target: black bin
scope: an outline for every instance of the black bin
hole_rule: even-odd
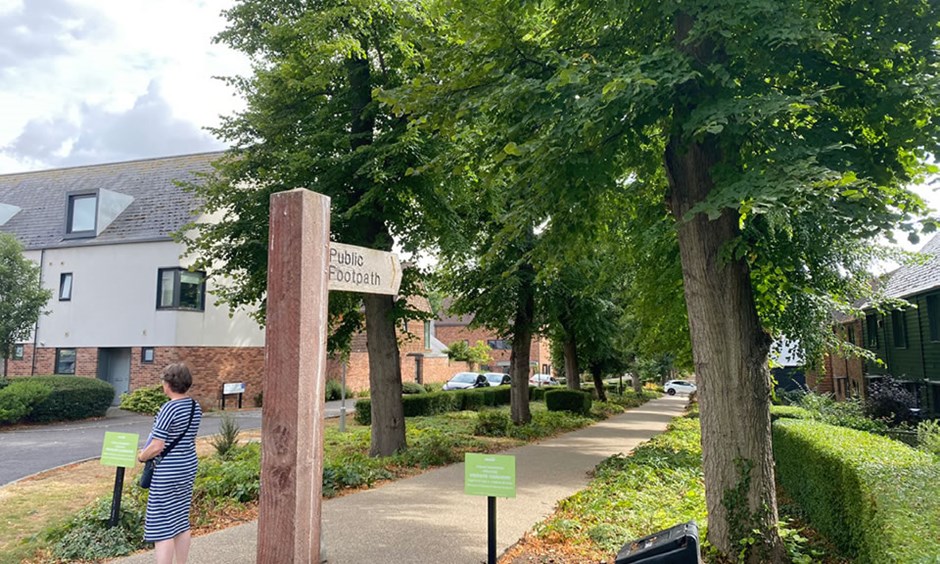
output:
[[[700,560],[699,535],[697,525],[693,520],[627,543],[622,547],[615,560],[615,564],[698,564]]]

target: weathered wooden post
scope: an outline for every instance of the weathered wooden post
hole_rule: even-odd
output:
[[[256,562],[264,564],[316,564],[320,563],[321,502],[322,492],[323,406],[325,389],[329,251],[330,198],[302,188],[271,195],[269,240],[264,395],[262,438],[263,448]]]

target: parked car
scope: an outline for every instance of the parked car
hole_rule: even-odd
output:
[[[472,388],[482,387],[490,385],[485,375],[472,372],[461,372],[454,375],[449,381],[445,383],[442,389],[445,391]]]
[[[681,380],[671,380],[665,383],[664,390],[669,395],[674,395],[678,393],[689,394],[697,390],[697,386],[692,382]]]
[[[484,374],[490,386],[511,385],[511,379],[509,375],[505,373],[488,372]]]
[[[531,385],[542,386],[554,385],[558,385],[561,383],[556,379],[548,374],[535,374],[529,378],[529,382]]]

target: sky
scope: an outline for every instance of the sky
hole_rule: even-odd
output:
[[[0,174],[225,149],[204,128],[218,125],[220,115],[228,115],[244,106],[232,89],[213,77],[249,74],[248,58],[210,41],[226,24],[220,12],[235,3],[231,0],[0,0],[0,135]]]
[[[218,150],[226,148],[205,129],[219,124],[219,116],[230,115],[244,106],[231,87],[212,77],[250,74],[247,57],[212,42],[212,38],[226,27],[221,11],[233,5],[236,0],[0,0],[0,174]],[[940,194],[931,186],[916,188],[934,210],[940,210]],[[901,235],[898,242],[907,250],[918,248]]]

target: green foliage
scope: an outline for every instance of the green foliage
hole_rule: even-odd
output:
[[[424,385],[414,382],[408,381],[410,382],[402,382],[402,394],[423,394],[428,392]]]
[[[567,411],[580,414],[586,414],[590,412],[592,401],[590,393],[574,390],[560,389],[548,391],[545,395],[545,403],[549,411]]]
[[[51,297],[51,291],[43,288],[40,282],[41,268],[23,255],[23,247],[13,235],[0,232],[0,359],[6,360],[11,356],[13,345],[28,338],[48,301]]]
[[[52,529],[46,536],[51,545],[50,554],[57,561],[99,561],[129,554],[143,547],[143,529],[145,506],[137,496],[125,495],[122,499],[121,513],[116,527],[108,528],[108,521],[110,517],[111,497],[101,497],[90,506],[81,510],[63,526]]]
[[[472,365],[480,365],[490,362],[490,349],[488,345],[482,341],[479,341],[472,347],[464,341],[455,341],[445,351],[449,359],[457,361],[469,362]]]
[[[485,407],[491,407],[508,404],[510,400],[510,388],[506,386],[500,386],[451,391],[441,391],[406,395],[402,397],[403,408],[405,417],[415,417],[433,415],[452,411],[469,410],[479,410]],[[359,424],[368,425],[371,421],[371,402],[367,399],[359,399],[356,404],[356,412],[355,419]]]
[[[842,550],[860,562],[912,562],[929,561],[937,556],[935,538],[940,538],[940,499],[936,494],[936,484],[940,482],[940,465],[933,457],[891,440],[868,433],[806,420],[782,419],[773,423],[774,451],[778,479],[786,492],[803,508],[815,528],[828,537]]]
[[[530,422],[524,425],[511,425],[509,432],[509,437],[527,441],[553,436],[565,432],[581,428],[590,424],[595,420],[588,417],[567,411],[534,411]]]
[[[353,453],[344,455],[326,462],[323,471],[323,495],[331,498],[344,489],[351,489],[363,487],[370,487],[379,481],[390,479],[394,476],[384,466],[386,461],[379,459],[373,459],[362,453]]]
[[[106,382],[95,378],[71,376],[39,376],[17,378],[21,381],[39,382],[48,385],[53,391],[42,401],[36,404],[27,417],[27,421],[36,422],[45,422],[61,420],[73,420],[104,416],[114,399],[114,388]]]
[[[867,414],[866,406],[859,401],[854,399],[843,401],[837,401],[829,394],[821,394],[814,392],[804,392],[799,398],[797,403],[804,411],[805,418],[817,420],[832,425],[851,428],[859,430],[880,433],[887,431],[888,426],[884,421],[870,418]],[[779,412],[779,408],[774,408],[771,413]]]
[[[424,384],[424,387],[427,392],[437,392],[442,391],[443,386],[443,382],[430,382]]]
[[[252,443],[242,446],[234,446],[227,451],[224,457],[215,456],[200,460],[193,493],[194,504],[193,515],[206,514],[210,508],[231,503],[245,503],[257,500],[260,490],[260,474],[261,446],[257,443]]]
[[[775,420],[783,418],[798,419],[813,419],[813,413],[808,410],[798,406],[790,405],[772,405],[770,408],[770,413],[772,420]]]
[[[210,444],[215,448],[217,456],[224,458],[228,456],[238,444],[240,429],[233,416],[226,413],[222,416],[219,433],[210,438]]]
[[[461,438],[436,429],[426,429],[409,435],[409,447],[404,452],[399,454],[397,458],[409,466],[422,468],[450,464],[463,459],[461,450],[462,442]]]
[[[918,448],[927,452],[931,453],[940,458],[940,421],[936,420],[928,420],[920,423],[916,429]]]
[[[44,401],[52,393],[52,387],[46,383],[33,380],[26,380],[14,379],[9,385],[0,389],[0,424],[11,424],[19,422],[28,416],[36,405]]]
[[[561,390],[566,388],[559,386],[530,386],[529,389],[530,401],[544,401],[547,392],[553,390]]]
[[[332,379],[327,379],[325,386],[325,401],[336,401],[342,399],[343,387],[340,381]],[[351,390],[347,387],[345,390],[345,397],[349,398],[353,396]]]
[[[631,456],[616,455],[605,460],[595,469],[593,478],[587,488],[560,502],[556,514],[536,527],[536,534],[543,538],[558,534],[562,535],[568,543],[587,544],[608,552],[616,552],[627,540],[641,537],[686,521],[695,521],[703,528],[706,521],[704,482],[701,465],[701,445],[697,419],[681,418],[673,421],[666,432],[637,447]]]
[[[164,392],[161,384],[157,384],[152,386],[138,388],[129,393],[123,394],[121,398],[120,408],[126,410],[139,413],[154,415],[158,412],[161,406],[169,400]]]
[[[478,412],[478,416],[477,421],[474,427],[473,434],[479,436],[503,437],[507,435],[511,424],[511,420],[506,412],[499,410],[485,409]]]

